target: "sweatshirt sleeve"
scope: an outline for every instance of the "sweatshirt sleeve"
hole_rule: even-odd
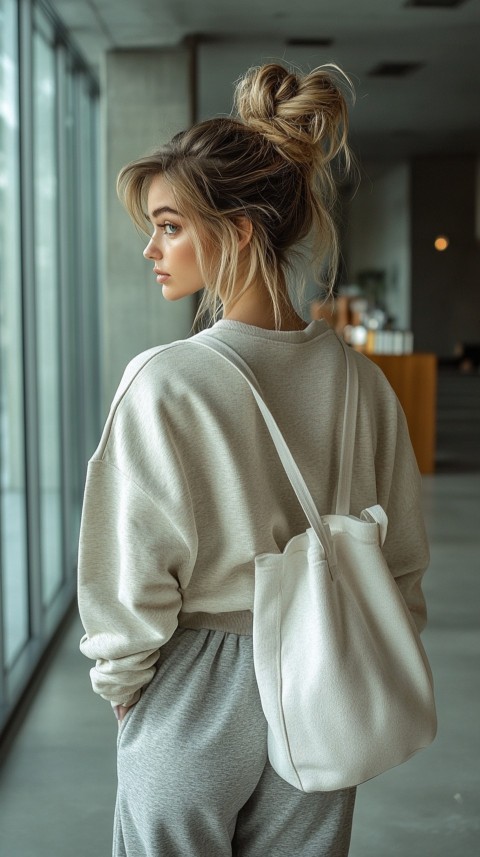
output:
[[[154,362],[138,361],[128,367],[114,402],[98,448],[88,465],[79,542],[78,591],[79,610],[85,633],[80,642],[81,652],[96,662],[90,673],[93,690],[114,705],[130,705],[138,700],[142,687],[152,680],[160,649],[171,637],[177,626],[177,618],[182,602],[182,592],[190,580],[197,554],[196,526],[191,504],[188,481],[180,460],[169,418],[161,376]]]
[[[130,704],[138,700],[141,688],[152,679],[160,648],[174,633],[181,604],[180,570],[190,562],[189,549],[167,510],[158,508],[145,492],[115,467],[103,461],[90,461],[88,469],[79,549],[79,609],[85,632],[80,644],[81,652],[97,662],[90,674],[94,691],[113,704]]]

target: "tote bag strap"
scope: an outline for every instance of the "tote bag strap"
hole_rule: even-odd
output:
[[[350,347],[344,342],[343,338],[338,337],[344,352],[347,366],[345,400],[340,457],[339,474],[337,486],[336,507],[336,514],[343,515],[348,515],[350,511],[350,502],[352,479],[358,399],[358,390],[359,386],[357,366]]]
[[[201,333],[189,340],[189,342],[202,345],[217,353],[233,366],[239,372],[249,385],[264,419],[286,473],[310,525],[325,548],[327,561],[330,567],[334,567],[334,558],[330,535],[324,524],[313,499],[283,436],[275,420],[263,398],[256,378],[249,366],[235,351],[223,342],[205,333]],[[339,506],[339,501],[349,503],[354,440],[351,436],[352,432],[349,426],[355,426],[354,420],[356,413],[356,400],[355,389],[358,385],[355,365],[344,345],[344,349],[347,360],[347,400],[345,405],[341,452],[341,477],[337,494],[337,510]],[[346,470],[350,466],[350,473]]]

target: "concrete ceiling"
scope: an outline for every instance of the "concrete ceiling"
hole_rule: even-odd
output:
[[[98,70],[104,52],[112,50],[177,46],[188,36],[198,37],[198,104],[201,117],[230,111],[232,83],[248,66],[275,58],[307,69],[326,62],[336,62],[354,79],[358,99],[351,118],[354,143],[365,157],[401,157],[411,154],[442,152],[480,152],[480,0],[465,0],[452,8],[413,8],[404,0],[216,0],[69,0],[53,0],[53,5],[89,63]],[[400,77],[371,74],[377,66],[393,63],[415,63],[413,72]],[[294,45],[291,40],[331,40],[331,45]]]

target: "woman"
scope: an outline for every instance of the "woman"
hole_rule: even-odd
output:
[[[275,774],[267,759],[266,728],[253,668],[252,615],[255,555],[282,550],[291,537],[305,530],[305,517],[284,472],[249,388],[238,374],[215,354],[186,341],[150,350],[130,362],[117,393],[99,446],[89,464],[80,545],[79,602],[85,632],[80,649],[97,663],[90,673],[94,690],[112,703],[119,720],[117,800],[113,852],[118,857],[171,857],[175,855],[269,857],[288,855],[339,857],[348,853],[355,789],[304,795]],[[307,236],[317,270],[330,260],[329,279],[334,277],[338,252],[331,212],[335,195],[332,162],[340,154],[349,166],[346,102],[338,81],[345,82],[336,67],[322,67],[302,77],[274,64],[251,70],[236,87],[237,118],[213,119],[178,135],[166,147],[123,168],[118,191],[135,223],[152,234],[144,253],[168,301],[203,291],[199,314],[209,309],[215,320],[210,333],[236,350],[252,369],[320,510],[331,511],[334,507],[345,383],[345,364],[341,344],[323,321],[305,324],[291,302],[287,285],[294,249]],[[360,386],[351,513],[380,502],[391,522],[385,548],[386,558],[419,628],[425,624],[425,611],[420,582],[428,557],[420,505],[420,481],[402,411],[384,377],[369,360],[357,354]]]

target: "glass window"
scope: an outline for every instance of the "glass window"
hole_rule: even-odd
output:
[[[42,592],[44,606],[50,604],[62,582],[62,479],[61,414],[60,387],[61,383],[60,306],[58,267],[58,191],[57,182],[56,67],[54,46],[37,29],[34,34],[33,68],[34,216],[35,251],[34,256],[37,358],[37,368],[40,499]]]
[[[85,393],[88,404],[85,411],[85,437],[86,451],[89,456],[93,453],[98,441],[98,426],[101,418],[97,404],[100,399],[99,389],[98,320],[98,228],[97,215],[99,204],[96,171],[96,99],[92,97],[90,82],[84,77],[79,83],[79,94],[78,111],[79,119],[77,144],[81,181],[79,197],[81,218],[82,248],[82,262],[80,266],[81,284],[80,292],[83,298],[83,343],[84,365],[86,376]]]
[[[78,154],[76,144],[78,121],[75,100],[78,76],[72,63],[64,53],[62,58],[63,94],[63,129],[65,140],[64,183],[63,191],[64,197],[64,235],[68,251],[64,260],[65,279],[68,287],[63,290],[67,303],[67,313],[66,322],[68,333],[66,345],[68,350],[66,355],[68,370],[67,381],[68,435],[67,454],[66,458],[69,471],[69,503],[71,546],[73,551],[78,541],[81,501],[85,467],[82,453],[83,445],[83,365],[81,348],[82,302],[81,282],[79,274],[81,246],[79,231],[79,190],[81,183],[78,174]]]
[[[37,666],[38,660],[74,597],[80,511],[87,458],[99,436],[98,343],[98,239],[96,223],[97,91],[95,83],[46,0],[0,0],[0,731]]]
[[[9,668],[27,641],[29,634],[29,610],[27,568],[26,501],[24,432],[22,337],[22,302],[20,272],[20,242],[19,215],[20,209],[19,160],[18,60],[15,48],[17,43],[16,20],[16,4],[11,0],[0,0],[0,443],[1,495],[0,527],[1,539],[1,595],[5,668]]]

